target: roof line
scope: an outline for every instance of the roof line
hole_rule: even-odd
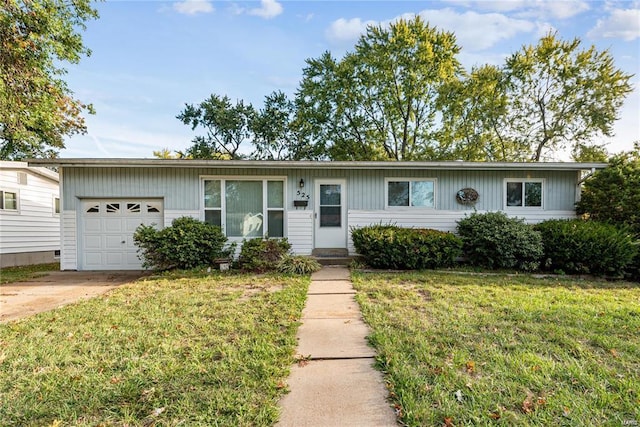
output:
[[[233,168],[272,169],[292,168],[299,169],[443,169],[461,169],[490,170],[502,169],[557,170],[581,170],[602,169],[606,167],[606,163],[547,162],[477,162],[455,161],[418,162],[396,161],[276,161],[254,160],[204,160],[170,159],[97,158],[69,158],[67,159],[28,159],[29,165],[40,166],[79,167],[131,167],[210,168],[228,169]]]
[[[41,176],[45,178],[59,182],[59,174],[56,172],[46,168],[46,167],[35,166],[31,166],[28,162],[18,161],[0,161],[0,169],[5,169],[22,170],[30,172]],[[49,166],[54,166],[52,165],[46,165]]]

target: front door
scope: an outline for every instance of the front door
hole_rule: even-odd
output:
[[[347,248],[346,200],[346,181],[341,179],[322,179],[315,182],[315,210],[314,214],[315,222],[315,248]]]

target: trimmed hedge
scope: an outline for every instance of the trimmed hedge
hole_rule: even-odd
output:
[[[541,233],[544,246],[544,267],[552,271],[567,273],[581,273],[615,277],[623,277],[626,268],[631,266],[638,251],[637,243],[628,229],[594,221],[577,220],[549,220],[536,225],[535,229]]]
[[[366,263],[375,268],[404,269],[425,269],[451,266],[461,254],[462,241],[453,234],[430,229],[422,229],[404,228],[392,225],[384,225],[381,224],[352,229],[352,240],[358,253],[363,256]]]
[[[137,228],[133,236],[135,244],[139,247],[139,256],[143,261],[143,267],[159,270],[180,269],[188,269],[213,265],[214,259],[229,257],[233,250],[233,246],[224,250],[227,240],[220,228],[195,219],[190,217],[182,217],[173,220],[172,225],[161,230],[157,230],[153,226],[141,225]]]
[[[526,271],[533,271],[538,269],[543,252],[542,239],[540,233],[536,231],[529,225],[525,224],[523,219],[509,218],[504,212],[490,212],[482,214],[474,213],[458,222],[458,233],[463,242],[463,250],[467,261],[473,265],[494,269],[498,268],[515,269]]]
[[[289,253],[291,246],[286,238],[280,238],[276,239],[264,238],[261,237],[243,241],[242,245],[236,266],[245,271],[260,273],[276,270],[279,262],[283,257]]]

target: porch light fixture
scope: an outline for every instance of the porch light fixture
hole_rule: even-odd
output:
[[[301,178],[299,182],[299,186],[300,188],[304,188],[304,186],[305,184],[303,179]]]

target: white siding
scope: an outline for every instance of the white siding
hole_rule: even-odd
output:
[[[310,255],[313,248],[313,213],[309,210],[302,210],[298,211],[287,211],[287,234],[288,240],[292,247],[292,251],[296,254],[301,255]]]
[[[66,210],[61,213],[61,236],[62,244],[60,262],[60,266],[61,270],[78,270],[77,249],[77,216],[75,211]]]
[[[35,173],[22,162],[3,162],[0,166],[0,190],[18,193],[18,210],[0,210],[0,254],[23,253],[45,251],[52,251],[60,249],[60,218],[54,211],[54,198],[59,196],[58,182],[39,173]],[[27,173],[27,184],[18,184],[18,172]]]
[[[398,211],[382,210],[368,211],[350,210],[348,214],[348,222],[350,226],[349,234],[348,247],[349,253],[353,254],[355,251],[351,237],[351,228],[359,228],[370,225],[377,224],[391,224],[403,227],[426,228],[455,233],[458,221],[471,213],[462,211],[447,211],[433,210],[411,211]],[[575,211],[545,211],[537,210],[535,211],[513,211],[507,212],[508,216],[513,217],[524,218],[526,223],[533,224],[550,219],[576,218]],[[483,213],[487,211],[476,211],[479,213]]]

